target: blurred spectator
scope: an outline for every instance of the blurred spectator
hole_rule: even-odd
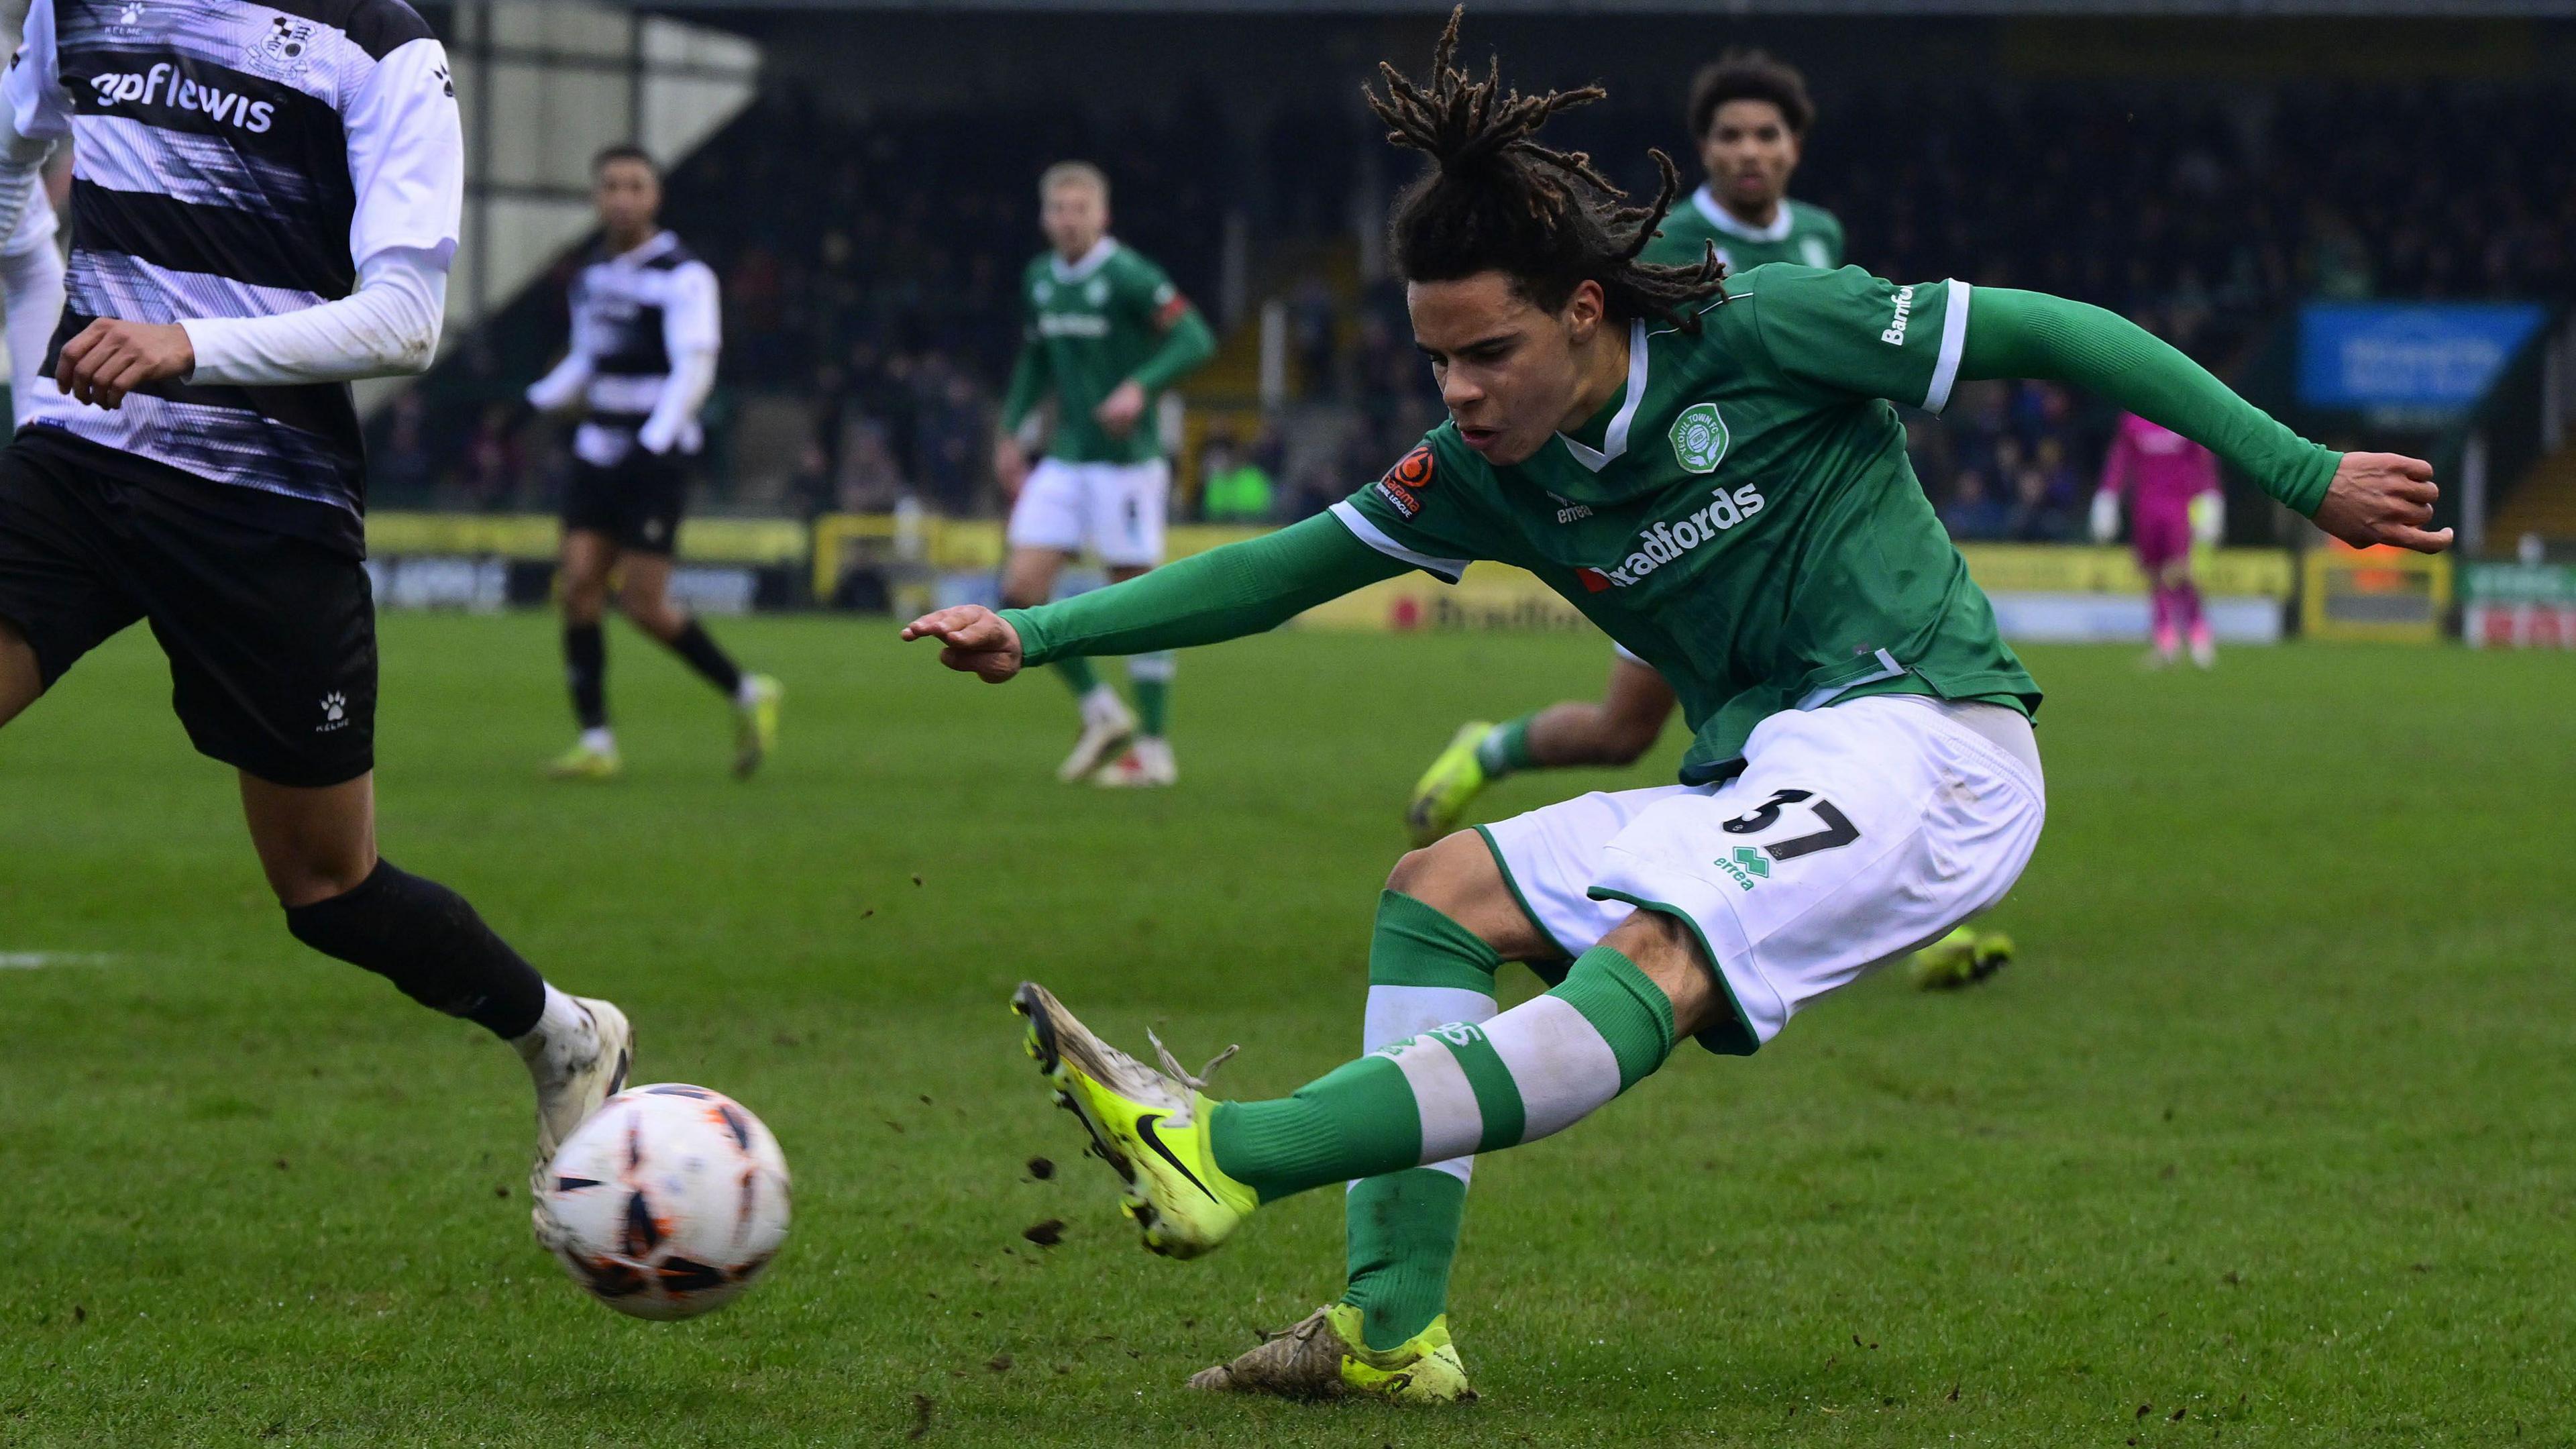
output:
[[[1255,523],[1270,521],[1275,504],[1275,488],[1270,474],[1256,460],[1240,454],[1231,435],[1220,434],[1211,439],[1201,458],[1202,514],[1208,522]]]
[[[1297,257],[1287,289],[1291,351],[1305,400],[1336,398],[1362,415],[1337,456],[1269,468],[1277,511],[1295,515],[1379,472],[1439,413],[1430,371],[1412,345],[1401,285],[1383,279],[1352,294],[1341,270],[1312,259],[1347,244],[1353,216],[1383,205],[1384,175],[1358,163],[1378,143],[1354,115],[1290,101],[1246,136],[1214,99],[1192,93],[1161,109],[1111,114],[1031,98],[852,118],[784,87],[767,94],[671,176],[666,214],[724,279],[727,333],[720,393],[812,393],[814,431],[791,488],[801,507],[914,489],[936,511],[990,509],[977,437],[1021,331],[1022,271],[1039,249],[1033,180],[1045,163],[1079,154],[1105,165],[1116,186],[1117,232],[1167,264],[1182,289],[1210,302],[1229,211],[1253,218],[1254,270]],[[1799,192],[1842,216],[1858,263],[1884,276],[2041,288],[2122,311],[2226,374],[2301,295],[2576,298],[2576,86],[2426,81],[2391,89],[2281,83],[2207,92],[2031,82],[1915,87],[1841,80],[1823,57],[1810,62],[1827,118],[1799,175]],[[560,452],[488,436],[484,404],[513,394],[562,341],[561,276],[532,290],[438,369],[419,412],[383,414],[373,425],[389,500],[445,479],[483,506],[533,496]],[[2047,535],[2066,524],[2056,477],[2086,471],[2109,436],[2109,419],[2060,388],[1962,384],[1946,417],[1947,447],[1916,420],[1922,475],[1944,514],[2013,513],[2017,532]],[[1612,101],[1564,116],[1562,133],[1633,188],[1652,183],[1646,147],[1671,145],[1676,97],[1614,83]],[[1970,472],[1985,496],[1961,500]]]
[[[406,388],[388,407],[389,425],[386,443],[369,458],[370,486],[384,496],[404,498],[426,495],[434,484],[435,470],[428,443],[428,404],[418,388]]]
[[[2006,537],[2009,520],[2004,506],[1992,497],[1984,475],[1974,469],[1964,469],[1955,476],[1949,502],[1939,510],[1942,521],[1954,539],[1962,541],[1988,541]]]
[[[463,506],[474,511],[495,511],[514,501],[522,473],[522,449],[515,423],[517,410],[512,403],[494,401],[486,405],[465,450],[465,466],[459,479]]]

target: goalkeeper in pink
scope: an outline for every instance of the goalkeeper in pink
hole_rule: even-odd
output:
[[[2190,569],[2193,543],[2216,544],[2224,530],[2223,501],[2216,458],[2206,447],[2136,414],[2123,414],[2107,455],[2091,518],[2095,539],[2108,543],[2117,533],[2120,496],[2129,495],[2132,547],[2151,588],[2155,664],[2172,664],[2187,637],[2193,663],[2206,669],[2215,662],[2214,640]]]

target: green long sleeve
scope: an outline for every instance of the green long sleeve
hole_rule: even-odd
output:
[[[1405,571],[1408,566],[1364,544],[1335,518],[1326,513],[1261,537],[1226,545],[1162,566],[1133,579],[1036,608],[1004,610],[1001,616],[1017,630],[1028,667],[1076,656],[1116,656],[1208,644],[1269,630],[1311,607]]]
[[[2267,493],[2303,515],[2312,515],[2323,501],[2342,455],[2308,441],[2239,396],[2183,353],[2106,309],[2045,294],[1981,286],[1972,291],[1960,376],[1971,379],[2026,378],[2068,382],[2200,443],[2254,480]]]
[[[1043,399],[1052,381],[1050,360],[1046,348],[1033,338],[1023,345],[1015,362],[1002,408],[1000,423],[1004,434],[1016,434],[1032,411]]]
[[[1160,344],[1130,376],[1148,393],[1158,393],[1214,356],[1218,344],[1212,331],[1195,306],[1185,306],[1171,326],[1163,335]]]

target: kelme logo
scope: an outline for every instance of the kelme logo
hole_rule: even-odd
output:
[[[1726,453],[1730,441],[1728,431],[1715,404],[1702,402],[1685,409],[1676,420],[1670,434],[1677,462],[1689,473],[1706,474],[1715,470]]]

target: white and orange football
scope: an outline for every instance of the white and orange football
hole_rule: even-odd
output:
[[[737,1297],[773,1258],[790,1228],[790,1178],[774,1135],[749,1110],[712,1089],[682,1084],[638,1086],[610,1098],[565,1141],[544,1175],[540,1235],[579,1285],[614,1310],[647,1319],[676,1320],[710,1312]]]

